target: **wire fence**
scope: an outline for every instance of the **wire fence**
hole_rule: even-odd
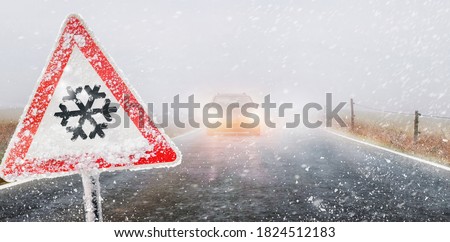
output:
[[[351,113],[350,120],[350,126],[351,130],[355,130],[355,123],[363,121],[367,124],[376,124],[385,127],[395,127],[397,129],[409,132],[411,129],[415,143],[418,141],[419,137],[423,133],[429,135],[437,135],[447,138],[450,134],[450,127],[449,123],[450,117],[430,114],[423,114],[416,110],[413,112],[402,112],[383,109],[355,102],[350,98],[350,109]],[[366,109],[366,113],[361,116],[358,115],[358,109],[362,111]],[[393,114],[393,116],[381,115],[372,115],[369,113],[388,114]],[[360,128],[357,129],[361,132]]]
[[[392,111],[381,109],[375,108],[370,106],[364,105],[358,103],[354,103],[355,106],[357,106],[373,111],[383,113],[395,114],[404,115],[413,116],[416,114],[414,113],[410,113],[402,112]],[[425,114],[421,113],[420,116],[430,118],[439,119],[443,119],[450,120],[450,117],[434,115],[429,114]]]

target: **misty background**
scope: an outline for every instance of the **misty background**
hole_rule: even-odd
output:
[[[205,0],[183,1],[106,1],[4,1],[0,10],[0,108],[20,108],[25,106],[52,51],[63,21],[71,13],[80,13],[97,39],[141,96],[145,102],[163,103],[171,101],[175,95],[180,94],[182,100],[187,100],[187,96],[195,94],[198,101],[211,101],[216,93],[244,92],[249,94],[257,101],[261,101],[266,94],[270,94],[275,102],[295,102],[296,107],[306,102],[316,101],[325,103],[325,92],[332,92],[337,101],[348,101],[352,96],[357,103],[385,110],[411,112],[417,109],[426,114],[450,116],[450,1],[247,1],[237,0],[217,1]]]

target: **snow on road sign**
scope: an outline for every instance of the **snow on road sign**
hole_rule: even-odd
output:
[[[3,158],[0,170],[0,176],[8,181],[12,181],[25,178],[39,178],[73,173],[88,169],[121,169],[175,166],[181,161],[181,154],[164,132],[156,127],[145,111],[139,97],[120,75],[109,57],[105,54],[79,16],[70,15],[64,24],[55,49],[45,70],[24,112],[14,135]],[[127,117],[131,121],[129,127],[125,128],[123,122]],[[119,117],[122,125],[117,125]]]

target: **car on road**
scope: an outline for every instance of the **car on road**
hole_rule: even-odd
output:
[[[254,103],[251,97],[245,93],[227,93],[225,94],[217,94],[213,99],[213,103],[216,103],[220,105],[223,111],[223,117],[217,120],[221,123],[219,127],[215,128],[208,128],[207,135],[226,134],[239,134],[256,135],[260,135],[261,131],[259,124],[254,127],[242,127],[243,122],[248,124],[256,122],[248,115],[243,114],[242,109],[243,105],[250,103]],[[237,103],[239,108],[233,108],[231,113],[227,112],[228,107],[233,103]],[[256,115],[255,109],[247,109],[251,114]],[[228,114],[231,114],[231,118],[226,119]]]

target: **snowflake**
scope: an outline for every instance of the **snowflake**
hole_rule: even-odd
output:
[[[83,125],[87,119],[94,128],[89,134],[89,139],[94,139],[97,135],[102,138],[105,136],[103,129],[107,129],[109,123],[99,123],[92,117],[96,114],[102,114],[105,119],[109,122],[112,121],[111,113],[117,112],[117,107],[110,107],[111,100],[106,98],[102,107],[103,108],[92,108],[93,105],[96,99],[104,99],[107,95],[103,92],[99,92],[100,85],[95,85],[93,89],[88,85],[84,85],[84,91],[90,96],[85,104],[79,99],[77,98],[77,94],[79,94],[83,91],[82,87],[75,88],[75,92],[71,87],[67,87],[68,96],[63,96],[63,102],[70,101],[74,102],[78,108],[78,110],[70,111],[62,102],[59,106],[62,112],[57,112],[53,115],[62,119],[61,125],[66,128],[67,132],[72,132],[73,134],[71,140],[74,141],[80,136],[84,141],[88,137],[83,127]],[[78,118],[78,126],[70,126],[66,127],[70,118]]]

